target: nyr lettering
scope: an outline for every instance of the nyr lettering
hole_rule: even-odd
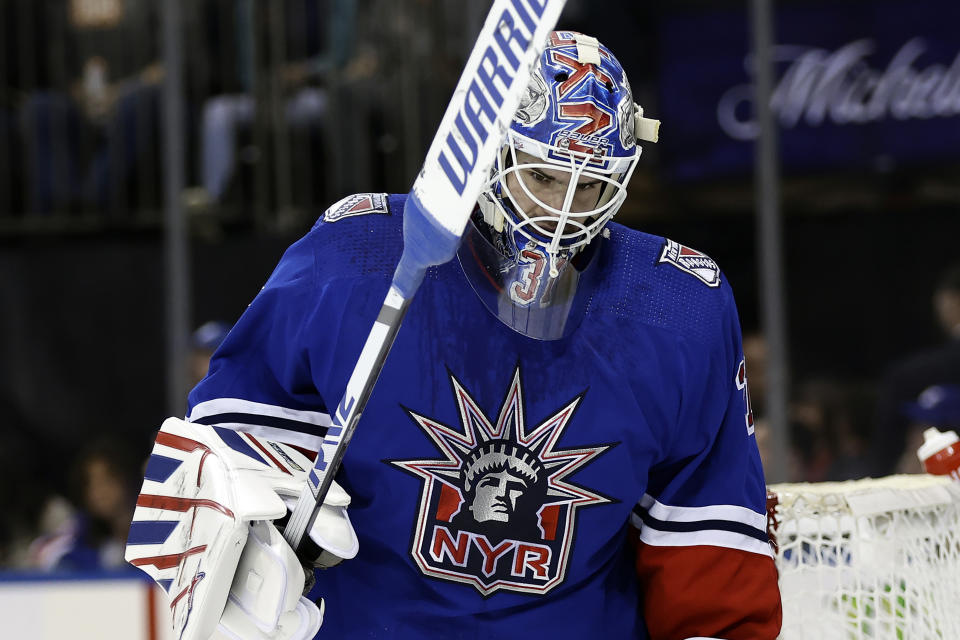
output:
[[[539,18],[543,15],[547,0],[511,0],[498,19],[492,42],[484,49],[472,78],[465,82],[466,88],[461,106],[438,157],[438,162],[456,192],[462,195],[472,171],[476,166],[480,151],[495,125],[498,113],[515,79],[523,54],[530,45]]]
[[[430,539],[429,554],[439,566],[448,565],[454,571],[475,565],[484,582],[494,583],[498,581],[522,578],[535,583],[546,583],[555,573],[552,549],[545,545],[508,539],[490,540],[487,536],[461,530],[455,534],[446,527],[435,525]]]

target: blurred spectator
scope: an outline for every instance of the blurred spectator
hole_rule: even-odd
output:
[[[206,376],[211,358],[230,330],[231,326],[226,323],[218,321],[209,321],[197,328],[191,336],[191,348],[189,360],[190,374],[190,388],[192,388]]]
[[[895,469],[896,473],[923,473],[924,469],[917,455],[917,451],[924,441],[923,431],[930,427],[936,427],[942,431],[953,430],[960,430],[960,385],[934,385],[924,390],[915,401],[904,404],[901,411],[909,421],[906,437],[906,444]]]
[[[43,45],[46,39],[38,36],[24,25],[37,25],[38,30],[44,24],[42,3],[31,0],[4,0],[0,5],[0,205],[5,212],[19,214],[26,209],[25,197],[22,138],[20,134],[19,113],[25,97],[46,86],[45,67],[39,63],[46,55]]]
[[[142,473],[142,461],[124,446],[114,441],[103,441],[92,446],[81,454],[74,464],[70,488],[76,511],[71,521],[56,534],[45,536],[35,541],[31,549],[34,566],[43,569],[77,571],[130,568],[122,558]]]
[[[47,0],[40,4],[49,47],[37,64],[45,70],[38,90],[26,94],[20,111],[29,184],[29,205],[33,211],[46,212],[87,205],[103,209],[119,194],[132,192],[128,185],[148,151],[157,156],[159,116],[159,92],[164,73],[159,58],[159,4],[145,0]]]
[[[960,263],[947,269],[936,284],[932,301],[936,320],[948,338],[939,346],[921,351],[891,365],[879,385],[869,459],[871,472],[876,475],[886,475],[893,472],[907,443],[908,421],[901,410],[904,404],[915,400],[924,389],[939,384],[960,384]]]
[[[943,331],[953,340],[960,339],[960,263],[945,271],[939,282],[934,294],[934,303],[937,319]]]
[[[831,413],[828,417],[829,428],[832,434],[833,460],[826,473],[828,481],[839,481],[869,477],[870,470],[866,455],[869,444],[872,413],[875,402],[875,397],[872,385],[848,380],[843,383],[837,406],[831,407]]]
[[[276,78],[283,101],[282,111],[285,123],[301,131],[320,125],[327,112],[328,95],[326,85],[332,72],[342,72],[347,81],[371,76],[376,66],[376,58],[366,49],[362,55],[353,56],[354,31],[357,9],[355,0],[287,0],[284,4],[288,23],[285,32],[288,51],[305,51],[308,57],[291,59],[278,69]],[[252,124],[256,116],[257,103],[254,94],[256,66],[254,58],[257,17],[254,0],[240,0],[236,5],[237,44],[239,74],[244,93],[214,96],[205,102],[201,119],[201,190],[194,189],[188,194],[192,204],[216,203],[222,200],[233,178],[237,156],[237,140],[241,129]],[[291,9],[296,3],[298,11]]]
[[[846,480],[868,476],[868,466],[864,456],[870,429],[870,413],[873,402],[873,395],[864,384],[823,377],[810,379],[798,385],[790,406],[791,422],[791,456],[795,480],[810,482]]]

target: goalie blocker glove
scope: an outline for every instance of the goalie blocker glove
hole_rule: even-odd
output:
[[[319,606],[303,597],[305,582],[313,578],[312,566],[305,569],[278,530],[295,502],[312,462],[297,450],[287,445],[220,427],[203,425],[170,418],[162,424],[150,457],[128,537],[125,559],[151,576],[169,595],[174,635],[181,640],[229,639],[234,640],[310,640],[322,624],[323,600]],[[309,535],[315,546],[316,566],[330,566],[357,554],[358,542],[346,511],[350,497],[335,482]]]

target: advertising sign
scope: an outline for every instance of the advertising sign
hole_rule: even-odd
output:
[[[960,37],[955,26],[960,23],[960,4],[952,0],[928,0],[916,2],[884,2],[812,3],[795,6],[777,5],[774,46],[775,84],[770,103],[779,126],[782,162],[786,172],[826,169],[884,169],[960,159]],[[724,10],[664,16],[660,28],[660,114],[664,121],[663,153],[668,174],[681,180],[750,172],[757,129],[754,105],[754,60],[749,50],[751,38],[749,17],[745,11]]]

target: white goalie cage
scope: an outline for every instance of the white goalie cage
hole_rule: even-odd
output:
[[[871,638],[902,640],[960,640],[960,484],[944,477],[925,475],[903,475],[836,483],[770,485],[768,489],[768,528],[777,547],[776,558],[783,601],[782,640],[857,640]]]

